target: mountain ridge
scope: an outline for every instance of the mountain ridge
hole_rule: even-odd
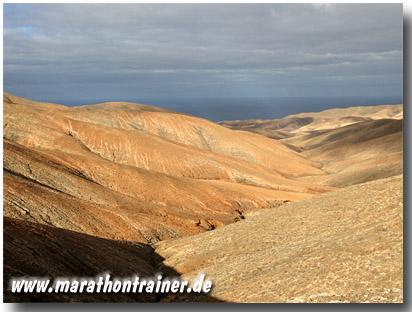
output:
[[[87,107],[60,109],[60,106],[37,104],[5,94],[4,106],[4,215],[10,217],[52,225],[106,238],[130,239],[147,243],[182,235],[195,234],[234,222],[240,218],[240,214],[246,214],[255,209],[275,207],[287,200],[297,200],[333,189],[333,187],[317,185],[304,181],[295,181],[289,177],[323,174],[314,164],[279,143],[267,138],[247,133],[236,133],[223,127],[202,119],[154,108],[135,111],[124,110],[122,104]],[[35,188],[39,194],[24,191]],[[22,104],[11,104],[9,98]],[[113,230],[105,231],[106,226]],[[76,208],[70,206],[75,202]]]

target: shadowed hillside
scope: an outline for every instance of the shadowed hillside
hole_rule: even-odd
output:
[[[106,272],[117,278],[131,278],[137,274],[141,279],[145,277],[152,278],[161,273],[163,277],[179,277],[178,273],[171,268],[162,265],[163,260],[153,249],[150,245],[135,242],[104,239],[54,227],[9,218],[5,218],[3,231],[4,235],[4,301],[10,302],[158,302],[167,294],[138,293],[134,294],[112,293],[77,293],[15,294],[8,290],[7,283],[11,277],[38,276],[51,279],[64,276],[73,277],[94,277]],[[220,301],[210,296],[202,295],[203,300],[214,302]]]

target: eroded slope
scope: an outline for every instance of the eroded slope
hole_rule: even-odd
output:
[[[4,216],[45,224],[107,238],[151,242],[184,235],[194,234],[237,221],[244,214],[256,209],[275,207],[287,200],[297,200],[333,189],[306,182],[291,180],[292,176],[316,175],[323,173],[314,164],[279,143],[262,136],[232,131],[208,121],[158,108],[130,103],[107,103],[98,105],[73,108],[52,104],[35,102],[4,94]]]

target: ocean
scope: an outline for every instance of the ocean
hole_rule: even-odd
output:
[[[211,120],[215,122],[225,120],[266,119],[277,119],[282,118],[288,115],[306,112],[317,112],[334,108],[343,108],[355,106],[366,106],[402,104],[403,100],[401,96],[342,96],[340,97],[284,97],[262,98],[197,98],[187,99],[141,98],[122,100],[132,102],[156,106]],[[92,100],[63,103],[59,102],[61,104],[70,106],[87,105],[104,102],[110,100]]]

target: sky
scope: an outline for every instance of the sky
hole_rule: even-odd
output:
[[[403,53],[402,38],[402,4],[155,4],[4,4],[3,48],[4,91],[29,99],[76,105],[116,100],[147,102],[177,99],[249,98],[343,96],[402,96]]]

